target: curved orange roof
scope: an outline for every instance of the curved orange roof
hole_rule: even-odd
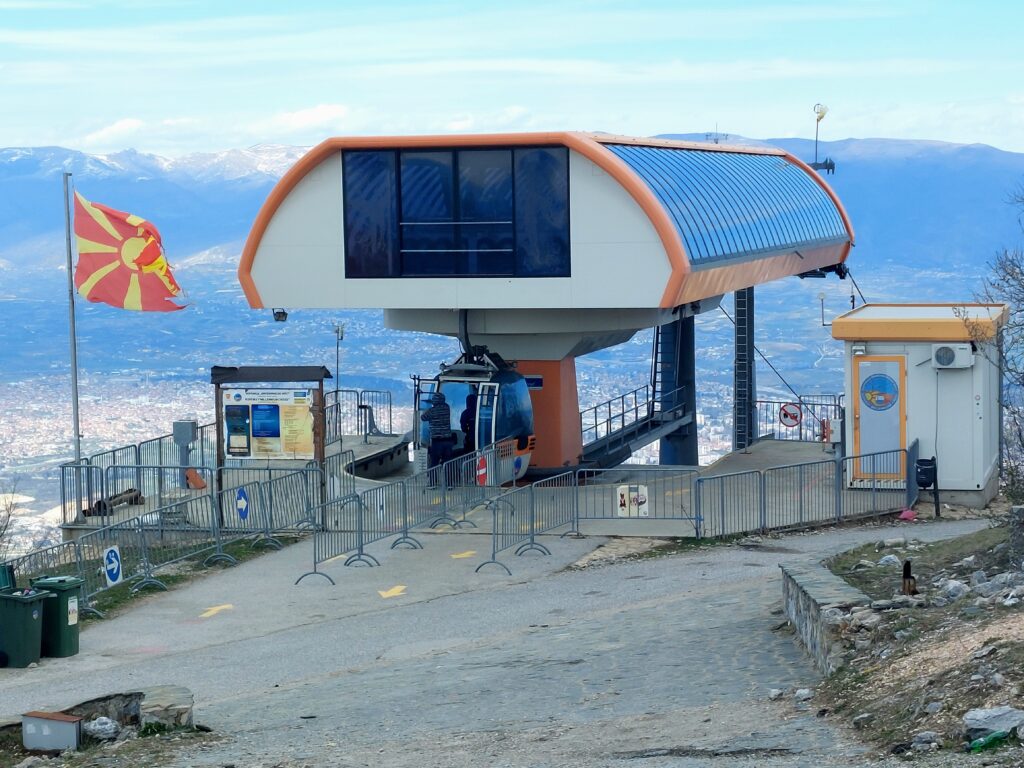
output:
[[[606,172],[626,190],[652,222],[670,262],[671,273],[660,303],[665,308],[755,283],[793,274],[846,260],[854,235],[849,219],[840,201],[820,176],[800,160],[778,148],[743,147],[670,140],[638,138],[576,132],[528,133],[331,138],[314,147],[287,172],[273,189],[259,212],[245,244],[238,270],[239,281],[251,306],[262,309],[263,303],[251,275],[256,252],[269,223],[286,197],[305,176],[327,158],[339,151],[363,149],[450,148],[486,146],[562,145],[582,155]],[[800,250],[777,248],[772,256],[758,261],[719,265],[697,271],[702,274],[687,287],[687,278],[696,271],[683,242],[680,205],[670,206],[649,176],[645,178],[642,161],[634,162],[629,153],[636,147],[753,156],[778,156],[811,176],[829,198],[840,216],[848,237],[843,243],[822,243]],[[751,243],[751,238],[734,242]]]

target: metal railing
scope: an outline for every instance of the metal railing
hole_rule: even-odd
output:
[[[832,394],[802,395],[790,401],[778,400],[756,400],[757,418],[757,437],[770,437],[774,439],[813,442],[823,441],[824,437],[824,421],[835,422],[843,417],[843,409],[840,396]],[[781,415],[783,407],[796,405],[799,410],[799,422],[794,425],[784,424]]]
[[[537,540],[538,535],[568,526],[569,530],[562,535],[579,535],[578,514],[577,472],[569,471],[514,490],[496,499],[490,504],[492,516],[491,551],[489,558],[477,566],[475,570],[478,574],[485,566],[494,565],[511,575],[510,567],[498,559],[499,553],[511,549],[517,557],[531,551],[547,556],[551,554],[547,546]]]
[[[649,383],[606,401],[582,410],[580,414],[583,445],[587,445],[649,417],[654,411],[653,388]]]
[[[108,588],[104,570],[105,554],[110,547],[118,546],[122,580],[133,593],[147,586],[167,589],[157,576],[158,569],[186,560],[204,558],[201,562],[207,565],[217,562],[233,564],[237,561],[224,548],[230,544],[247,540],[254,544],[278,545],[275,533],[299,531],[314,524],[325,484],[319,468],[303,468],[218,491],[210,486],[206,492],[185,496],[122,521],[84,533],[77,540],[35,551],[6,561],[13,566],[17,584],[24,587],[36,576],[75,575],[82,579],[82,610],[98,613],[93,606],[96,597]],[[97,466],[83,465],[98,478],[96,485],[103,487],[105,474],[116,478],[120,473],[133,478],[137,470],[145,473],[146,467],[110,466],[104,475]],[[337,465],[346,466],[344,455]],[[348,465],[353,458],[348,451]]]
[[[920,457],[920,449],[919,442],[916,438],[908,447],[906,457],[906,464],[905,471],[907,480],[906,483],[906,508],[911,508],[916,504],[919,498],[920,490],[916,481],[916,468],[917,462]]]
[[[384,390],[355,390],[342,389],[325,392],[327,434],[325,443],[332,444],[341,440],[343,436],[362,436],[365,441],[371,436],[387,436],[393,434],[393,405],[391,392]]]
[[[702,525],[701,535],[715,537],[769,530],[780,530],[883,514],[906,508],[911,493],[908,489],[913,480],[906,449],[722,475],[701,477],[695,484],[697,518]]]
[[[640,433],[645,422],[651,423],[652,430],[656,425],[653,421],[657,414],[680,407],[685,401],[685,388],[681,387],[664,393],[658,393],[649,383],[602,403],[580,411],[582,444],[587,446],[606,439],[614,442],[615,435],[621,435],[623,446],[627,441],[626,434],[633,434],[630,428],[635,428]]]
[[[577,469],[578,503],[578,518],[583,519],[606,519],[629,518],[696,520],[693,504],[693,485],[700,472],[696,468],[660,466],[622,465],[608,469]]]
[[[486,506],[506,492],[503,486],[515,479],[515,441],[501,442],[399,480],[328,501],[317,508],[314,541],[313,568],[296,579],[296,585],[308,576],[319,575],[334,584],[334,579],[318,567],[325,562],[346,555],[345,565],[379,565],[377,558],[365,550],[368,545],[394,537],[390,547],[422,548],[422,544],[410,533],[419,527],[447,525],[456,528],[465,525],[476,526],[467,516],[475,509]]]
[[[761,472],[755,470],[721,475],[699,477],[695,483],[695,501],[697,537],[719,537],[735,531],[751,531],[764,529],[763,485]]]

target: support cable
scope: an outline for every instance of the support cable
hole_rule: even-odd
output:
[[[802,397],[798,394],[778,370],[754,343],[753,348],[758,355],[769,367],[776,375],[785,386],[794,396],[799,403],[803,403]],[[732,324],[735,325],[735,320],[724,307],[719,306],[719,308]],[[820,423],[821,419],[810,409],[811,416]]]
[[[852,271],[847,268],[847,275],[850,279],[857,292],[860,296],[862,303],[866,304],[867,302],[857,283],[852,274]]]

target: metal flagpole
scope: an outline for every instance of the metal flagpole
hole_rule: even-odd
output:
[[[63,181],[64,203],[65,208],[67,275],[69,310],[69,329],[72,397],[72,412],[74,436],[74,458],[77,465],[81,460],[81,435],[79,415],[77,352],[75,309],[71,236],[71,215],[69,197],[69,179],[73,175],[69,172],[63,172]]]

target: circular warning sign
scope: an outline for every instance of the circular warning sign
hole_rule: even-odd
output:
[[[477,462],[476,477],[477,485],[482,486],[487,485],[487,462],[485,457],[481,456]]]
[[[797,403],[786,403],[780,408],[779,419],[782,425],[788,427],[794,427],[800,424],[802,417],[801,409]]]

